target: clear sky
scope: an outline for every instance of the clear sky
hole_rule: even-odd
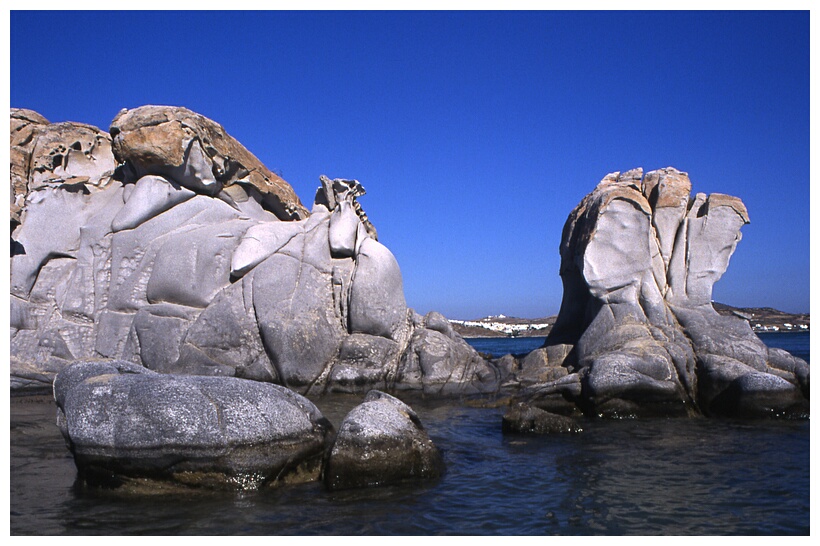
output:
[[[271,169],[283,175],[309,209],[321,175],[359,179],[368,191],[359,201],[401,266],[407,303],[421,313],[436,309],[451,318],[471,319],[491,314],[537,317],[557,314],[562,294],[558,249],[562,228],[570,211],[607,173],[642,166],[646,171],[671,165],[690,174],[694,192],[723,192],[743,198],[751,218],[727,272],[715,286],[714,300],[737,306],[770,306],[793,312],[809,311],[810,65],[809,12],[26,12],[10,12],[10,106],[35,109],[51,121],[81,121],[106,129],[120,108],[152,104],[183,105],[218,122]]]

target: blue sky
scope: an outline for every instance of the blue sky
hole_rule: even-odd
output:
[[[10,106],[34,109],[52,121],[81,121],[106,129],[120,108],[152,104],[183,105],[216,121],[293,187],[309,208],[321,175],[359,179],[368,191],[360,203],[401,265],[408,304],[421,313],[436,309],[451,318],[474,318],[491,314],[537,317],[556,314],[562,297],[558,249],[563,224],[573,207],[609,172],[641,166],[646,170],[672,166],[689,173],[695,192],[722,192],[743,198],[752,218],[725,275],[714,287],[715,300],[737,306],[770,306],[793,312],[809,311],[810,64],[809,12],[10,12]]]

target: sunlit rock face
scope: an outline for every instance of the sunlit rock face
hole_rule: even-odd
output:
[[[11,385],[19,389],[46,387],[64,366],[77,359],[122,359],[162,373],[234,376],[281,384],[303,393],[364,392],[371,390],[416,390],[431,394],[458,394],[494,391],[498,385],[498,372],[452,331],[442,327],[443,317],[434,313],[422,318],[405,304],[400,268],[391,251],[376,239],[376,232],[357,200],[365,191],[358,181],[322,178],[313,209],[309,214],[285,181],[273,174],[215,122],[183,108],[148,106],[120,112],[111,125],[111,136],[81,124],[51,124],[31,111],[11,111],[12,143],[30,158],[12,171],[11,342]]]
[[[217,123],[184,107],[144,106],[133,110],[122,109],[112,122],[110,129],[114,153],[122,162],[128,178],[136,180],[145,175],[154,174],[163,176],[202,194],[214,195],[226,190],[225,198],[235,194],[240,200],[245,198],[243,194],[250,193],[282,220],[303,219],[309,215],[289,184],[266,167]],[[242,187],[231,189],[236,183]]]
[[[641,169],[609,174],[571,213],[565,225],[560,246],[564,295],[558,319],[543,348],[543,368],[561,366],[570,372],[561,385],[573,377],[580,385],[580,393],[569,393],[589,413],[613,416],[649,413],[680,414],[792,415],[808,413],[809,365],[783,351],[767,348],[742,318],[720,316],[711,305],[712,285],[722,276],[741,237],[740,228],[750,220],[741,199],[720,194],[690,196],[691,184],[687,174],[669,167],[644,174]],[[545,395],[557,390],[543,381],[531,388]]]

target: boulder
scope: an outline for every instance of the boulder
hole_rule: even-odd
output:
[[[561,276],[565,290],[558,318],[543,347],[525,358],[521,376],[534,387],[533,391],[550,392],[551,377],[543,377],[552,362],[545,354],[563,354],[560,365],[580,377],[582,389],[576,403],[593,415],[626,416],[645,414],[684,415],[693,413],[718,414],[805,414],[808,406],[808,363],[768,349],[741,318],[720,316],[711,305],[712,287],[723,274],[741,237],[740,228],[750,220],[741,199],[720,194],[690,196],[691,184],[687,174],[670,167],[643,174],[642,169],[610,174],[570,213],[561,239]]]
[[[324,485],[331,490],[335,490],[388,485],[411,481],[440,478],[444,470],[443,458],[425,430],[416,413],[407,405],[393,396],[374,390],[367,394],[363,402],[348,413],[341,425],[328,457],[324,474]]]
[[[215,488],[251,489],[288,483],[299,483],[318,479],[327,441],[333,432],[332,426],[309,400],[283,387],[238,378],[165,375],[122,361],[102,362],[89,361],[75,363],[58,374],[53,385],[58,409],[58,424],[74,457],[80,478],[90,484],[134,489],[161,484]]]

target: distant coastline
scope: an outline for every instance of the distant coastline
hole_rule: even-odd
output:
[[[548,335],[557,317],[556,315],[539,318],[519,318],[499,314],[478,319],[466,320],[451,319],[450,322],[456,332],[463,337],[468,338],[536,337],[543,337]],[[722,315],[733,315],[747,321],[755,333],[773,333],[810,332],[810,314],[797,314],[780,311],[769,307],[753,308],[739,308],[715,302],[713,304],[716,311]]]

